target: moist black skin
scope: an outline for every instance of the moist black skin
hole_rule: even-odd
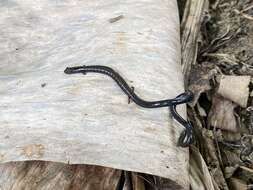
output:
[[[96,65],[92,65],[90,66],[85,66],[67,67],[64,71],[65,74],[73,74],[80,73],[85,74],[91,72],[95,73],[99,73],[110,76],[119,86],[126,95],[134,102],[138,105],[145,108],[154,108],[169,107],[172,115],[175,120],[185,127],[185,130],[181,135],[178,142],[179,146],[186,147],[190,145],[193,141],[193,131],[192,126],[190,122],[185,120],[177,113],[176,108],[177,105],[187,103],[193,100],[193,93],[189,91],[187,91],[177,96],[176,98],[156,101],[146,101],[139,97],[127,83],[120,74],[115,71],[111,68],[106,66]]]

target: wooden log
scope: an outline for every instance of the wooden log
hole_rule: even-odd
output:
[[[60,190],[64,189],[69,190],[102,190],[100,189],[109,190],[113,190],[117,188],[122,171],[98,166],[76,165],[69,165],[61,163],[46,162],[40,161],[28,161],[26,162],[13,162],[1,165],[0,170],[1,175],[0,180],[0,189],[7,190],[23,190],[21,189],[30,190]]]
[[[120,72],[135,89],[136,93],[149,100],[172,98],[184,91],[180,62],[179,28],[177,6],[176,1],[160,1],[150,0],[143,2],[131,0],[125,2],[113,1],[81,1],[73,0],[61,2],[25,0],[21,1],[3,2],[0,14],[0,26],[6,30],[1,31],[0,38],[3,52],[0,56],[0,131],[1,135],[0,160],[3,163],[14,161],[42,160],[72,164],[90,164],[156,175],[168,178],[185,188],[189,188],[188,169],[188,149],[177,147],[177,140],[183,128],[172,120],[168,109],[143,109],[132,103],[128,106],[127,98],[113,81],[105,76],[95,74],[68,76],[62,72],[68,66],[87,64],[97,64],[109,66]],[[185,108],[181,107],[178,112],[185,116]]]

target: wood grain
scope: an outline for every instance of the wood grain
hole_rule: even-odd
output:
[[[127,98],[113,81],[108,77],[96,74],[68,76],[62,73],[67,66],[82,65],[103,65],[110,66],[120,73],[135,89],[136,93],[145,99],[150,100],[173,98],[184,91],[183,80],[180,63],[180,43],[178,14],[176,1],[151,0],[143,1],[134,0],[120,1],[116,0],[104,1],[92,0],[80,1],[76,0],[60,1],[52,1],[14,0],[1,2],[0,11],[0,45],[1,49],[0,60],[0,163],[6,163],[12,161],[40,160],[66,163],[71,164],[83,164],[96,165],[138,172],[146,173],[169,178],[183,187],[188,187],[188,149],[177,147],[177,140],[183,128],[172,119],[168,109],[146,109],[138,107],[134,103],[128,104]],[[185,107],[180,105],[179,112],[185,117]],[[24,169],[29,173],[34,170]]]
[[[116,190],[122,171],[103,167],[83,165],[70,165],[59,163],[48,162],[38,161],[29,161],[25,162],[14,162],[0,165],[0,189],[3,190]]]

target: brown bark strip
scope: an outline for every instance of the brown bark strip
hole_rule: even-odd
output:
[[[30,190],[95,190],[116,190],[121,176],[121,170],[119,170],[108,168],[96,166],[80,165],[69,165],[60,163],[37,161],[28,161],[26,162],[15,162],[3,164],[1,165],[0,170],[1,175],[0,180],[0,189],[9,190],[23,190],[21,189]]]
[[[185,84],[187,87],[188,81],[188,79],[192,65],[195,65],[196,63],[198,45],[197,43],[198,37],[200,30],[201,23],[204,11],[208,5],[208,1],[206,0],[188,0],[185,7],[183,18],[181,24],[181,43],[182,59],[182,63],[183,71],[185,78]]]

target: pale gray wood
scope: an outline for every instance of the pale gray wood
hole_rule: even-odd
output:
[[[106,76],[97,74],[77,75],[64,75],[63,70],[68,66],[97,64],[111,66],[125,77],[139,95],[148,100],[172,98],[183,92],[183,78],[180,65],[180,51],[178,13],[176,0],[147,0],[143,1],[131,0],[115,0],[103,1],[93,0],[79,1],[75,0],[53,1],[14,0],[0,2],[0,114],[0,162],[32,160],[44,160],[74,164],[91,164],[151,174],[169,178],[187,189],[189,185],[188,172],[188,150],[176,146],[179,135],[183,128],[171,119],[170,114],[167,108],[157,109],[146,109],[138,107],[133,103],[127,105],[127,98],[113,81]],[[185,115],[185,107],[181,106],[180,114]]]

